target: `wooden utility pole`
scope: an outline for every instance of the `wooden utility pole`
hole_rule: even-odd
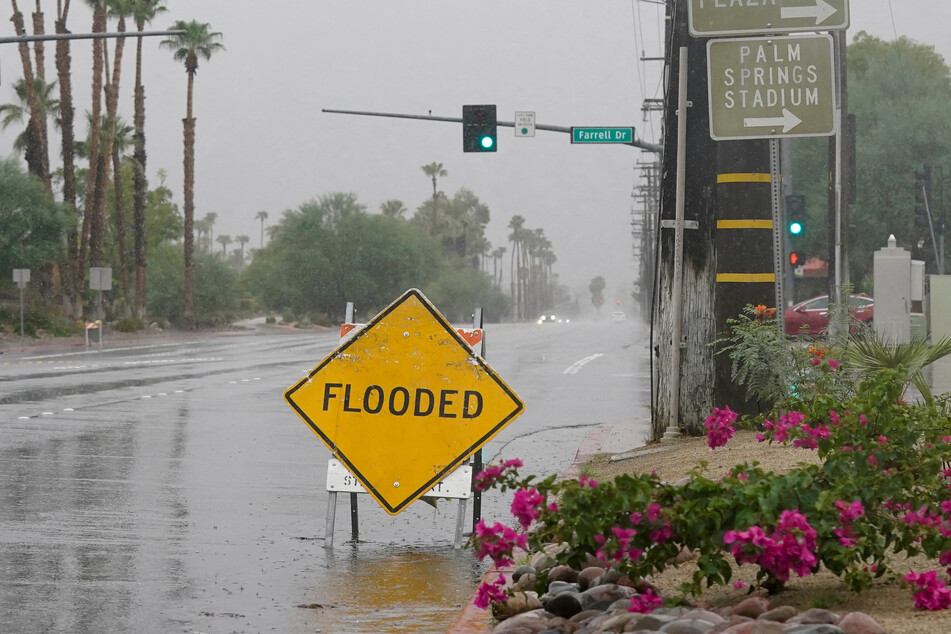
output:
[[[660,439],[669,427],[677,427],[689,434],[698,434],[713,405],[714,365],[713,350],[708,344],[714,341],[716,331],[714,309],[715,253],[713,241],[715,223],[716,143],[710,138],[707,99],[706,40],[688,36],[686,0],[678,0],[669,11],[666,63],[668,74],[666,87],[664,148],[661,193],[660,253],[658,260],[658,293],[655,299],[652,320],[654,334],[652,351],[657,368],[657,382],[653,400],[652,435]],[[684,193],[684,259],[682,269],[684,320],[680,342],[673,342],[672,303],[676,198],[675,178],[677,159],[676,151],[677,95],[679,83],[679,49],[686,46],[688,55],[687,120],[686,186]],[[679,420],[672,420],[671,376],[680,371]],[[672,368],[673,345],[680,345],[680,368]]]

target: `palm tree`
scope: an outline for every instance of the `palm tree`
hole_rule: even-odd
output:
[[[147,190],[145,138],[145,91],[142,78],[143,36],[136,37],[136,58],[133,129],[134,148],[133,153],[135,173],[134,180],[133,212],[134,218],[134,240],[136,275],[135,315],[140,319],[144,319],[145,309],[146,256],[145,216],[146,196]],[[151,22],[158,13],[166,10],[161,4],[163,0],[137,0],[134,4],[134,16],[137,31],[142,34],[146,24]]]
[[[516,320],[523,318],[522,311],[521,254],[522,248],[525,218],[520,215],[514,215],[507,226],[512,230],[508,238],[512,244],[512,248],[510,264],[510,274],[511,294],[514,307],[514,316]],[[515,266],[517,261],[518,267]]]
[[[199,56],[207,60],[216,52],[224,48],[220,41],[222,37],[221,33],[212,31],[209,24],[195,21],[186,22],[179,19],[170,29],[183,32],[163,40],[160,45],[173,50],[173,58],[184,63],[187,76],[186,116],[183,121],[184,137],[184,290],[185,297],[184,319],[187,326],[194,325],[194,313],[192,265],[194,242],[193,228],[194,216],[194,164],[195,142],[195,120],[193,113],[194,80],[198,67]]]
[[[260,247],[263,248],[264,236],[264,223],[268,216],[268,212],[262,210],[257,212],[255,218],[261,221],[261,236]]]
[[[22,78],[13,83],[14,90],[19,102],[0,105],[0,129],[5,129],[14,124],[22,124],[26,121],[27,127],[14,141],[13,148],[18,152],[23,152],[30,173],[37,175],[42,166],[40,156],[42,149],[31,129],[32,116],[26,83]],[[32,82],[36,93],[34,102],[40,110],[40,117],[45,121],[53,112],[59,108],[59,102],[54,96],[56,85],[55,81],[48,84],[40,77],[35,77]]]
[[[390,199],[381,204],[380,209],[382,215],[386,217],[401,219],[403,219],[404,215],[407,210],[402,201],[395,199]]]
[[[217,213],[213,212],[208,212],[210,213],[205,214],[204,219],[207,223],[208,238],[209,246],[209,250],[211,250],[210,245],[214,240],[213,231],[213,227],[215,222],[217,218]]]
[[[223,246],[222,254],[222,259],[224,259],[226,255],[226,249],[233,241],[229,235],[224,234],[217,237],[217,242]]]
[[[39,102],[39,87],[36,80],[43,80],[44,72],[42,65],[42,44],[37,49],[37,57],[38,67],[35,75],[27,42],[22,41],[18,44],[23,70],[23,78],[26,100],[28,104],[30,118],[28,128],[28,134],[33,138],[32,143],[36,153],[33,158],[35,163],[29,166],[31,172],[39,176],[48,191],[52,192],[52,184],[50,176],[47,142],[46,122],[42,114]],[[16,35],[22,37],[27,35],[24,22],[24,17],[17,4],[16,0],[12,0],[13,14],[11,20],[14,24]]]
[[[435,237],[437,229],[437,177],[444,177],[449,174],[443,167],[442,163],[433,162],[427,165],[421,166],[421,168],[427,176],[431,177],[433,186],[433,201],[432,234]]]
[[[249,236],[245,235],[240,235],[236,236],[235,241],[239,243],[240,247],[240,261],[243,265],[244,261],[244,245],[248,243],[250,240]]]
[[[207,251],[211,251],[211,242],[208,237],[210,232],[210,221],[206,218],[195,220],[193,224],[194,226],[194,232],[198,237],[198,244],[199,248],[203,248]],[[202,238],[204,235],[204,241]]]

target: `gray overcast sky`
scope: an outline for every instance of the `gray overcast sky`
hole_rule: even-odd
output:
[[[642,99],[662,97],[660,62],[639,62],[640,56],[662,56],[663,5],[645,0],[482,0],[467,3],[426,0],[280,0],[263,5],[257,0],[167,0],[168,9],[150,28],[165,29],[176,19],[205,21],[223,34],[226,50],[200,65],[195,88],[197,125],[196,218],[217,212],[215,234],[250,235],[252,248],[259,245],[260,224],[253,218],[258,210],[269,211],[269,224],[277,222],[282,212],[316,196],[336,191],[354,192],[372,212],[386,199],[399,198],[412,211],[431,194],[431,184],[419,166],[437,161],[449,171],[438,187],[451,195],[466,186],[490,206],[492,218],[487,234],[494,246],[506,245],[507,222],[520,213],[530,228],[543,228],[559,259],[555,271],[584,302],[588,280],[600,274],[607,279],[607,292],[627,301],[633,274],[630,228],[631,193],[637,182],[635,163],[650,156],[627,146],[572,146],[566,134],[539,131],[535,138],[515,138],[512,128],[500,128],[498,154],[463,154],[460,124],[387,119],[320,113],[321,107],[460,117],[463,103],[495,103],[501,120],[512,120],[515,110],[535,111],[538,123],[557,125],[635,125],[639,138],[660,142],[659,117],[642,118]],[[150,182],[156,184],[156,170],[164,169],[178,205],[182,204],[182,122],[186,82],[185,71],[153,37],[146,45],[147,131]],[[935,46],[946,59],[951,59],[951,42],[945,28],[951,21],[951,3],[920,0],[851,0],[850,38],[861,29],[886,39],[904,35]],[[91,45],[86,41],[73,44],[77,111],[87,110]],[[15,101],[10,86],[21,74],[17,50],[8,44],[0,52],[0,104]],[[126,119],[131,120],[134,51],[127,45],[121,90]],[[90,22],[84,3],[74,2],[69,24],[73,32],[88,31]],[[0,134],[0,155],[11,154],[12,129]],[[44,0],[49,30],[55,3]]]

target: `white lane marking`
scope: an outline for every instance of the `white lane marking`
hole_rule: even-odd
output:
[[[573,375],[577,373],[583,366],[592,361],[600,357],[604,356],[603,353],[595,353],[576,362],[564,370],[563,374]]]

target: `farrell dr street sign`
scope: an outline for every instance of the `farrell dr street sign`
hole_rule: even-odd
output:
[[[418,290],[410,289],[365,326],[285,393],[285,399],[301,418],[389,514],[395,515],[426,493],[524,411],[524,404],[481,358],[473,353],[459,334]]]
[[[633,128],[629,127],[572,127],[572,144],[623,143],[632,143],[634,139]]]
[[[708,42],[708,88],[711,137],[716,140],[731,140],[761,138],[827,136],[835,133],[835,101],[833,41],[829,34],[807,36],[715,39]]]
[[[847,29],[849,25],[849,0],[690,0],[688,6],[690,34],[697,36],[781,33],[805,31],[826,31]]]

